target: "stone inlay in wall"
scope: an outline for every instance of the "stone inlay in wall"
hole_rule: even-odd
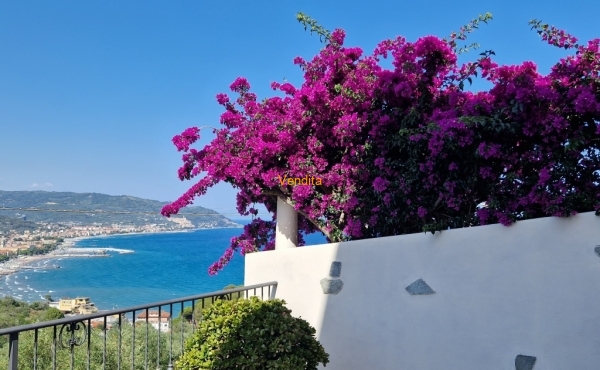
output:
[[[340,292],[343,286],[343,282],[339,279],[331,279],[325,278],[320,281],[324,294],[336,294]]]
[[[420,279],[418,279],[406,287],[406,290],[412,295],[427,295],[434,294],[435,292],[424,280]]]
[[[600,245],[596,245],[594,250],[597,255],[600,256]]]
[[[343,282],[339,278],[341,274],[341,262],[337,261],[331,262],[330,273],[329,271],[330,278],[325,278],[320,281],[321,286],[324,294],[336,294],[340,292],[343,286]]]
[[[532,370],[534,367],[536,361],[536,357],[523,355],[517,355],[515,359],[515,369],[518,370]]]
[[[332,262],[330,270],[330,277],[336,278],[335,277],[339,278],[341,274],[341,262],[337,261],[333,261],[335,262]]]

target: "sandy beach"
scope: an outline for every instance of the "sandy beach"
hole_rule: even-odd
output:
[[[0,263],[0,281],[3,283],[0,286],[0,297],[11,296],[21,300],[26,299],[23,295],[39,294],[40,297],[32,300],[43,300],[43,293],[53,294],[53,290],[47,291],[38,291],[27,284],[27,273],[23,278],[16,274],[20,272],[34,271],[39,272],[40,270],[60,268],[60,260],[67,258],[83,258],[96,257],[97,255],[82,253],[72,253],[74,248],[78,249],[75,244],[81,240],[98,237],[96,236],[85,237],[66,238],[57,249],[48,253],[43,255],[25,256],[20,256]],[[105,254],[104,256],[110,256]]]
[[[30,265],[35,262],[43,260],[69,257],[64,254],[64,250],[68,248],[73,248],[77,242],[88,237],[78,237],[76,238],[66,238],[59,248],[47,254],[30,256],[22,256],[0,263],[0,277],[1,277],[16,273],[22,270],[22,268]]]
[[[81,255],[67,254],[65,250],[75,247],[76,243],[82,240],[93,238],[99,238],[115,236],[130,235],[155,234],[154,233],[142,232],[137,233],[127,233],[119,234],[99,235],[70,238],[65,238],[62,244],[55,250],[47,254],[31,256],[20,256],[4,262],[0,262],[0,278],[9,275],[22,271],[24,267],[26,267],[36,262],[43,260],[74,257],[79,258],[89,257],[91,256]],[[185,232],[189,230],[183,230],[181,231],[177,230],[175,231],[166,231],[169,232]]]
[[[137,232],[117,234],[99,235],[70,238],[65,238],[62,244],[55,250],[45,255],[25,256],[21,256],[4,262],[0,262],[0,278],[9,275],[16,273],[23,270],[23,267],[26,267],[38,261],[52,259],[76,257],[81,258],[91,256],[70,254],[65,253],[67,249],[75,247],[76,243],[82,240],[93,238],[101,238],[114,236],[133,235],[145,235],[152,234],[192,232],[200,229],[187,229],[183,230],[175,230],[156,232]],[[222,229],[220,228],[207,228],[207,230],[212,229]],[[233,228],[239,228],[237,227],[230,227]]]

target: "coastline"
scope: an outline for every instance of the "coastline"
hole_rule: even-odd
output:
[[[25,267],[27,267],[38,261],[65,258],[89,258],[89,256],[64,254],[65,250],[71,248],[78,248],[77,243],[83,240],[94,238],[116,236],[120,236],[132,234],[134,233],[122,233],[123,234],[100,235],[81,237],[65,238],[62,244],[55,250],[47,254],[30,256],[21,256],[5,262],[0,262],[0,278],[20,272]],[[155,233],[136,233],[135,234],[157,234]]]
[[[134,233],[121,233],[123,234],[100,235],[81,237],[65,238],[62,244],[55,250],[47,254],[30,256],[21,256],[5,262],[0,262],[0,278],[20,272],[25,268],[39,261],[66,258],[89,258],[89,256],[64,254],[66,249],[74,248],[78,248],[77,243],[83,240],[100,237],[119,236],[128,235]],[[138,234],[151,234],[149,233],[135,233]]]
[[[47,260],[65,258],[90,258],[87,256],[67,255],[63,254],[65,249],[72,248],[78,248],[77,243],[84,240],[96,238],[106,238],[114,236],[139,235],[148,235],[174,233],[182,233],[191,232],[199,230],[228,229],[239,229],[243,228],[243,224],[238,227],[226,227],[204,228],[199,228],[180,230],[173,230],[158,232],[142,232],[120,233],[104,235],[97,235],[69,238],[65,238],[62,244],[55,250],[47,254],[31,256],[21,256],[5,262],[0,262],[0,279],[6,276],[18,273],[25,267],[27,267],[36,262],[43,260]]]
[[[20,272],[22,268],[39,261],[50,259],[57,259],[66,256],[56,255],[54,251],[44,255],[28,256],[22,256],[18,258],[12,259],[8,261],[0,263],[0,278]]]
[[[220,230],[191,232],[185,233],[126,237],[122,236],[111,239],[80,238],[76,240],[71,238],[66,245],[76,244],[76,250],[64,254],[93,254],[88,249],[114,248],[121,250],[135,250],[134,254],[124,255],[108,250],[109,258],[56,258],[52,255],[46,256],[15,273],[0,279],[0,296],[10,296],[17,300],[29,303],[44,301],[47,294],[56,300],[67,297],[89,297],[99,309],[109,309],[114,306],[125,307],[220,290],[230,284],[243,284],[244,262],[242,258],[235,258],[228,269],[216,276],[210,276],[205,272],[201,272],[222,255],[223,245],[228,245],[230,238],[239,234],[241,229],[222,229]],[[20,264],[24,264],[23,259],[15,261]],[[198,275],[198,277],[191,280],[187,278]]]

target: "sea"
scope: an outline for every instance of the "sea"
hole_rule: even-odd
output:
[[[109,252],[110,257],[70,257],[37,261],[31,265],[33,268],[9,275],[0,280],[0,296],[12,296],[26,302],[43,301],[45,295],[50,294],[53,299],[82,296],[88,297],[101,310],[124,308],[131,306],[220,290],[229,284],[242,285],[244,278],[244,257],[236,253],[230,263],[215,276],[208,275],[208,269],[211,264],[218,260],[229,244],[231,238],[240,234],[242,228],[224,228],[222,229],[203,229],[184,232],[176,232],[93,237],[78,241],[76,246],[84,248],[89,247],[108,247],[133,250],[133,254],[121,254]],[[325,244],[325,236],[312,234],[304,237],[308,245]],[[248,221],[238,220],[241,225]]]

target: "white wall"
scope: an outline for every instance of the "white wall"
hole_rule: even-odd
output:
[[[600,370],[600,260],[593,248],[600,243],[600,219],[591,212],[568,218],[546,218],[519,222],[512,226],[492,225],[445,231],[440,234],[416,234],[248,254],[245,263],[245,285],[278,280],[277,297],[286,300],[294,315],[307,319],[317,330],[317,336],[330,356],[329,370],[377,369],[440,370],[458,369],[469,370],[515,369],[516,355],[536,356],[535,370],[557,369]],[[340,261],[343,289],[337,294],[324,294],[319,280],[328,277],[332,261]],[[430,295],[411,295],[404,289],[420,277],[437,293]]]

